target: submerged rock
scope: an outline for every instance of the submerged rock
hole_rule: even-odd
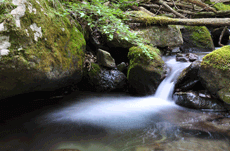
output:
[[[230,104],[230,56],[230,46],[225,46],[221,48],[214,51],[210,53],[204,57],[200,67],[199,74],[200,80],[203,86],[214,96],[224,101],[225,102]]]
[[[129,86],[129,90],[130,94],[135,95],[146,95],[155,93],[156,90],[158,86],[162,80],[162,78],[164,75],[164,63],[160,56],[159,57],[160,52],[158,49],[150,46],[144,46],[147,48],[134,47],[130,48],[129,54],[128,56],[130,60],[127,77],[128,78]]]
[[[44,0],[36,1],[38,0],[21,0],[15,1],[10,2],[6,2],[11,5],[9,9],[3,8],[4,14],[0,14],[1,21],[0,24],[0,39],[4,39],[0,43],[0,50],[1,54],[0,59],[0,79],[2,80],[0,84],[0,99],[19,94],[37,91],[53,91],[60,88],[76,84],[81,80],[82,76],[83,62],[85,47],[86,44],[83,35],[76,26],[72,24],[68,17],[55,14],[56,11],[54,7],[53,2]]]
[[[184,43],[180,47],[181,51],[184,52],[201,52],[205,51],[205,52],[209,51],[213,51],[214,49],[214,45],[210,34],[208,30],[205,26],[183,26],[185,27],[181,29],[182,34]]]

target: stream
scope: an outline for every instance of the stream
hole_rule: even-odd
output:
[[[0,151],[53,151],[61,149],[77,149],[81,151],[207,151],[225,151],[230,150],[230,133],[226,133],[220,130],[213,129],[206,121],[211,118],[216,119],[223,116],[222,113],[217,113],[205,112],[183,108],[175,104],[172,98],[172,94],[174,87],[174,81],[181,71],[189,65],[189,63],[176,62],[175,57],[167,57],[163,58],[170,70],[170,72],[162,82],[153,96],[141,97],[133,97],[123,93],[111,93],[107,94],[88,92],[75,92],[61,98],[42,100],[37,100],[25,95],[18,97],[10,98],[7,102],[2,104],[0,108],[1,117],[0,122]],[[214,122],[209,120],[210,123]]]

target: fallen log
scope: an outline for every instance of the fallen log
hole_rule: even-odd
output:
[[[178,9],[177,11],[181,13],[182,13],[193,16],[194,17],[208,18],[211,17],[223,17],[221,18],[226,17],[230,17],[230,11],[217,11],[216,13],[212,12],[190,12],[192,11]]]
[[[131,22],[140,23],[142,24],[140,25],[147,25],[145,26],[152,25],[179,25],[196,26],[229,26],[230,24],[230,18],[208,18],[192,19],[170,18],[162,16],[150,17],[152,16],[134,16],[136,17],[132,17]]]

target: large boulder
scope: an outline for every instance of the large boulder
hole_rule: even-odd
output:
[[[204,57],[202,62],[201,63],[201,67],[199,71],[200,80],[207,90],[209,90],[212,95],[217,97],[227,103],[230,103],[230,55],[230,46],[225,46],[221,48],[214,51],[210,53]]]
[[[75,25],[78,25],[69,20],[69,18],[58,15],[57,7],[52,7],[55,5],[59,5],[59,3],[43,0],[38,1],[36,0],[12,0],[12,2],[0,2],[1,3],[6,3],[0,6],[10,6],[8,7],[3,7],[3,12],[1,9],[0,20],[0,50],[1,54],[0,59],[0,76],[1,80],[0,87],[0,99],[19,94],[35,91],[52,91],[69,85],[78,83],[82,77],[83,62],[85,46],[85,41],[83,35]]]
[[[184,26],[184,28],[181,28],[181,30],[183,38],[184,43],[180,47],[180,48],[182,52],[196,52],[213,51],[214,49],[214,45],[210,34],[208,30],[205,26]]]
[[[162,79],[164,73],[163,66],[164,68],[164,63],[160,56],[159,55],[160,53],[158,49],[150,46],[143,46],[143,48],[138,47],[134,47],[130,48],[128,56],[130,60],[127,76],[129,84],[129,90],[130,94],[137,95],[146,95],[155,93],[156,90]]]

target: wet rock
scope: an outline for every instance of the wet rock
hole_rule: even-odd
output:
[[[187,62],[193,62],[198,59],[198,55],[191,53],[183,54],[181,53],[177,53],[176,56],[176,61]]]
[[[85,71],[87,72],[84,78],[82,85],[85,85],[81,88],[84,90],[88,90],[97,92],[101,92],[120,91],[126,91],[127,87],[127,79],[126,77],[121,71],[113,69],[111,70],[100,67],[98,64],[92,63],[92,67],[90,71]]]
[[[115,61],[110,54],[110,53],[105,51],[101,49],[98,49],[97,56],[97,60],[99,65],[110,68],[115,68],[116,66]]]
[[[193,62],[198,59],[198,55],[190,53],[187,53],[186,56],[189,60],[191,62]]]
[[[196,109],[211,109],[211,111],[226,111],[226,110],[223,103],[220,103],[218,100],[214,99],[211,98],[204,94],[201,94],[193,92],[178,92],[174,94],[173,98],[178,105],[189,108]]]
[[[190,66],[183,70],[179,76],[176,81],[175,88],[176,91],[183,91],[194,90],[198,90],[203,89],[203,88],[199,80],[198,73],[198,72],[200,68],[200,61],[197,61],[193,62]]]
[[[176,61],[185,62],[189,62],[189,59],[186,57],[176,57]]]

